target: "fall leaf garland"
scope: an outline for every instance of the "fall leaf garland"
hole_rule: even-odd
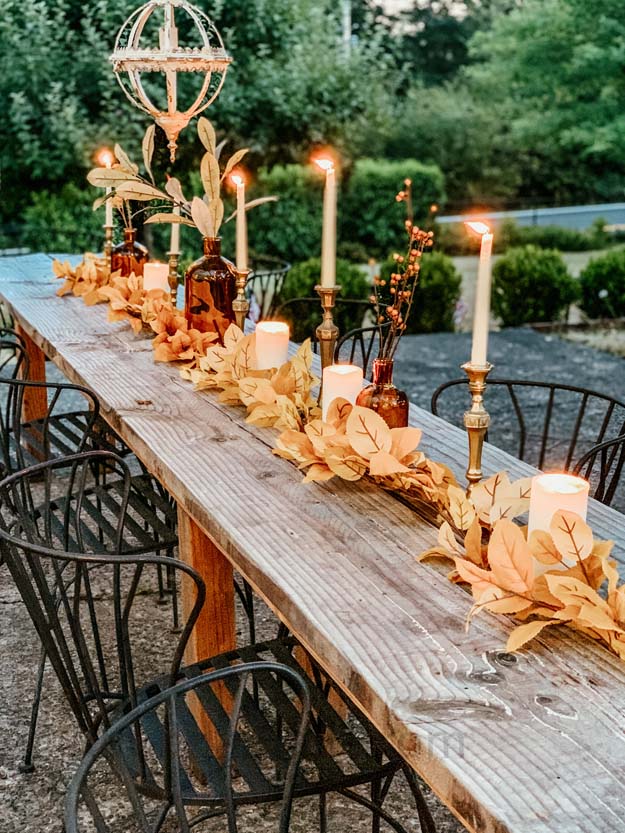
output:
[[[510,615],[523,622],[511,632],[507,645],[507,651],[517,651],[547,627],[568,626],[602,643],[625,661],[625,584],[620,584],[615,561],[610,558],[614,542],[595,540],[591,528],[576,514],[564,510],[554,514],[549,531],[534,531],[528,541],[526,529],[513,521],[528,510],[531,486],[529,478],[511,484],[506,473],[502,472],[477,485],[470,499],[453,487],[449,488],[450,503],[448,517],[439,528],[438,545],[420,556],[419,560],[442,557],[455,565],[448,578],[471,588],[474,601],[468,619],[483,610]]]

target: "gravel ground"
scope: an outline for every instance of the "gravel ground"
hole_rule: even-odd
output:
[[[47,672],[36,749],[36,772],[28,775],[20,774],[18,769],[26,738],[31,699],[38,659],[38,641],[5,567],[0,567],[0,833],[62,833],[61,810],[67,785],[81,756],[82,742],[53,674]],[[620,358],[582,346],[573,346],[555,336],[538,334],[528,328],[492,334],[490,354],[498,376],[558,380],[601,390],[625,398],[625,362]],[[458,367],[470,354],[470,335],[441,335],[432,336],[408,336],[402,341],[397,360],[396,383],[408,392],[412,400],[427,409],[434,389],[445,380],[460,376]],[[330,809],[330,830],[339,833],[357,833],[371,829],[369,815],[340,799],[334,799]],[[158,606],[153,597],[143,599],[146,638],[153,648],[153,634],[157,634],[164,647],[170,638],[170,608]],[[410,833],[418,830],[414,806],[402,779],[397,779],[391,798],[392,806]],[[309,833],[317,828],[317,806],[315,800],[297,802],[291,830],[295,833]],[[241,833],[260,833],[277,829],[271,811],[252,811],[242,819]],[[434,798],[429,796],[440,833],[458,833],[462,828]],[[261,609],[260,638],[275,634],[275,621],[267,609]],[[222,819],[207,830],[224,831]]]

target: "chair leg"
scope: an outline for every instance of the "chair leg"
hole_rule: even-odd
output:
[[[32,757],[36,732],[37,723],[42,692],[46,660],[47,656],[45,650],[42,649],[38,668],[36,685],[34,698],[32,703],[29,730],[23,763],[19,765],[19,771],[23,773],[32,773],[35,769]]]
[[[320,833],[327,833],[327,794],[324,792],[319,795],[319,827]]]
[[[382,792],[382,776],[372,779],[371,786],[371,803],[376,806],[381,806],[383,801]],[[380,827],[381,817],[379,813],[376,809],[372,815],[372,833],[380,833]],[[382,764],[382,751],[375,747],[372,747],[371,752],[373,758],[378,764]]]
[[[432,816],[414,772],[407,764],[402,766],[405,776],[414,798],[416,804],[422,833],[436,833],[436,827]]]

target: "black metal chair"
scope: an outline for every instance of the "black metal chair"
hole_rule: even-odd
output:
[[[382,349],[390,331],[391,323],[386,322],[381,325],[370,326],[353,329],[339,338],[336,345],[334,359],[335,363],[342,363],[355,364],[362,368],[364,377],[368,378],[371,360],[376,358],[378,351]]]
[[[79,833],[88,827],[78,821],[81,798],[98,833],[130,832],[153,833],[166,821],[182,833],[221,813],[226,813],[229,833],[238,833],[237,812],[251,790],[242,788],[261,779],[268,801],[282,801],[278,833],[288,833],[295,785],[310,712],[310,698],[307,684],[301,676],[287,666],[266,662],[233,666],[183,681],[149,699],[116,722],[87,753],[70,785],[66,802],[65,833]],[[250,732],[242,713],[249,680],[258,688],[283,689],[290,708],[294,708],[292,749],[288,748],[275,726],[268,722],[262,725],[262,738],[272,743],[279,738],[283,779],[273,784],[273,773],[263,773],[263,767],[241,755],[242,748],[249,749],[249,742],[242,740],[241,729]],[[218,713],[224,753],[222,760],[203,740],[198,720],[198,703],[208,705],[205,715]],[[231,714],[220,708],[215,688],[221,683],[237,685]],[[164,748],[154,749],[154,727],[159,725],[165,728]],[[187,750],[193,756],[197,769],[206,774],[205,783],[199,783],[186,759]],[[118,782],[111,814],[111,773]],[[186,798],[192,788],[198,794],[192,805]],[[291,706],[288,688],[298,700]],[[236,778],[235,768],[243,774]],[[193,804],[201,806],[193,813]]]
[[[285,279],[291,268],[291,264],[278,258],[267,256],[257,256],[252,258],[250,264],[252,271],[246,287],[249,298],[252,294],[259,308],[261,318],[266,319],[271,318],[279,302]]]
[[[591,487],[591,496],[608,506],[614,505],[620,511],[625,511],[625,495],[618,493],[618,490],[625,465],[625,434],[612,439],[595,445],[578,460],[573,469],[573,473],[589,480]]]
[[[0,482],[0,545],[6,562],[89,748],[126,713],[182,681],[243,663],[270,662],[288,666],[299,676],[306,676],[295,654],[295,639],[283,639],[241,648],[182,669],[184,651],[205,599],[204,581],[189,566],[177,561],[172,565],[195,590],[195,601],[174,644],[167,646],[168,672],[156,678],[146,649],[157,646],[158,634],[146,624],[140,588],[149,578],[149,570],[168,560],[146,555],[124,555],[121,549],[130,493],[130,475],[122,459],[102,452],[91,452],[39,465]],[[312,677],[309,686],[313,718],[308,726],[302,750],[302,764],[293,796],[320,796],[321,833],[326,833],[326,796],[335,791],[372,811],[375,830],[383,819],[398,833],[407,831],[383,806],[395,774],[403,770],[416,801],[422,831],[435,829],[414,774],[378,732],[311,659]],[[224,703],[241,697],[241,714],[251,731],[238,733],[233,746],[233,759],[245,791],[241,803],[262,803],[281,800],[284,790],[286,732],[297,735],[302,716],[284,690],[270,675],[253,675],[260,692],[241,690],[233,677],[223,678],[222,701],[197,688],[201,715],[193,720],[179,697],[176,701],[177,721],[185,735],[186,751],[180,803],[213,807],[211,795],[197,791],[190,771],[194,764],[220,797],[224,788],[200,727],[208,721],[225,744],[232,735]],[[117,510],[109,514],[106,532],[111,551],[84,553],[99,537],[82,532],[92,522],[85,494],[93,463],[115,469],[122,485]],[[167,752],[167,724],[155,720],[147,727],[151,749],[138,759],[134,740],[125,748],[126,762],[138,786],[149,790],[155,782],[143,765]],[[345,718],[332,706],[338,697],[349,712]],[[352,789],[360,785],[370,785],[370,799]],[[258,756],[277,774],[269,780]],[[43,482],[46,500],[36,498]]]
[[[574,386],[544,382],[518,380],[488,379],[487,408],[492,417],[488,440],[492,443],[540,469],[572,469],[574,462],[596,445],[625,433],[625,403],[605,394]],[[438,388],[432,398],[431,408],[433,413],[461,426],[463,414],[470,404],[466,378],[445,383]]]

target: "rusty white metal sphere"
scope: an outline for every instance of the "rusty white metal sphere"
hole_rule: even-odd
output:
[[[175,159],[178,136],[190,120],[207,108],[221,91],[231,59],[226,52],[221,36],[210,18],[200,9],[185,0],[150,0],[132,14],[119,31],[111,61],[118,80],[126,95],[135,106],[152,116],[167,134],[172,161]],[[178,99],[178,73],[200,73],[204,75],[199,93],[187,107],[181,106]],[[164,73],[166,89],[166,108],[160,107],[152,101],[142,81],[142,73]],[[199,44],[185,47],[179,44],[178,25],[185,18],[186,27],[190,24]],[[158,32],[158,43],[150,43],[148,32],[153,31],[155,22]]]

